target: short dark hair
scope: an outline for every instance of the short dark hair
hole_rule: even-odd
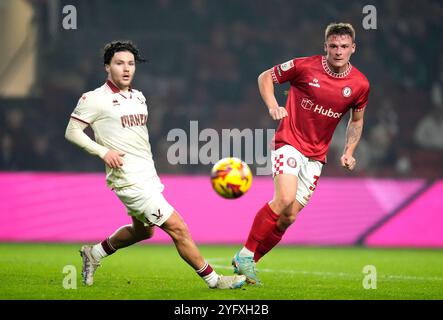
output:
[[[329,37],[329,36],[334,35],[349,35],[352,39],[353,42],[355,42],[355,31],[353,27],[350,23],[339,23],[333,22],[335,23],[331,23],[326,27],[325,32],[325,43]]]
[[[134,56],[136,64],[137,63],[142,63],[147,61],[141,57],[138,48],[130,41],[113,41],[111,42],[106,44],[103,49],[103,53],[104,65],[109,65],[112,59],[112,58],[116,52],[128,51],[132,53]]]

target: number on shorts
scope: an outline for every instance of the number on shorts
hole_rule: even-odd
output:
[[[314,179],[313,186],[310,186],[309,189],[310,191],[314,191],[316,187],[318,182],[319,176],[315,175],[314,174]]]

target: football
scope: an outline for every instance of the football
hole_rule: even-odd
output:
[[[252,174],[248,165],[240,159],[233,157],[228,157],[222,159],[215,163],[211,171],[211,180],[213,189],[221,196],[224,198],[231,199],[239,198],[248,191],[251,186],[252,180]]]

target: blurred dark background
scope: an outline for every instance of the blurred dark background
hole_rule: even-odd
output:
[[[251,1],[156,0],[148,1],[11,0],[0,4],[2,55],[0,69],[0,171],[36,170],[41,171],[103,171],[102,161],[81,151],[64,139],[64,131],[70,115],[82,93],[100,87],[105,80],[101,51],[104,44],[115,39],[129,39],[136,43],[149,63],[138,66],[134,84],[147,97],[150,116],[148,127],[158,173],[209,173],[210,167],[202,165],[169,165],[165,154],[171,144],[165,139],[170,129],[181,128],[189,133],[189,120],[199,120],[199,129],[212,128],[220,132],[224,128],[276,128],[277,123],[271,120],[257,89],[257,76],[266,69],[295,57],[323,54],[324,30],[328,23],[336,21],[351,22],[356,30],[357,51],[350,61],[367,76],[371,84],[371,94],[365,116],[364,134],[357,151],[358,167],[351,175],[340,168],[339,159],[344,143],[347,114],[336,131],[328,156],[329,162],[322,174],[326,176],[358,176],[434,178],[443,176],[443,6],[441,1],[376,1],[368,2],[330,1]],[[367,3],[377,8],[377,30],[365,30],[361,24],[365,16],[361,11]],[[77,11],[77,30],[65,30],[62,26],[64,5],[74,5]],[[10,16],[19,1],[27,10],[19,9],[21,17],[27,12],[29,17],[22,20]],[[280,104],[284,105],[287,86],[283,85],[276,92]],[[10,45],[20,34],[23,39],[13,50]],[[16,92],[21,85],[30,81],[23,92]],[[31,58],[31,67],[22,67]]]

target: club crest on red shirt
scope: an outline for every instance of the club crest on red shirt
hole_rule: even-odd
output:
[[[350,97],[352,93],[352,89],[349,87],[347,86],[342,89],[342,93],[344,97]]]

